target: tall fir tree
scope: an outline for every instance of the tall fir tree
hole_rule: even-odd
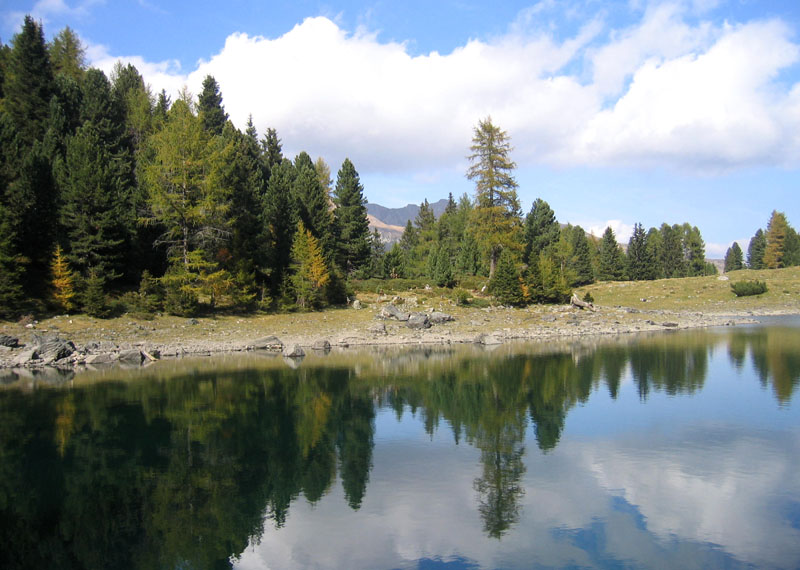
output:
[[[627,272],[629,279],[636,281],[654,279],[656,271],[655,262],[652,250],[648,244],[648,235],[640,223],[636,223],[628,245],[627,256]]]
[[[489,286],[489,290],[495,299],[503,305],[520,306],[524,304],[524,298],[518,271],[515,262],[513,254],[507,250],[503,250],[499,257],[495,273],[490,277]]]
[[[767,244],[766,235],[763,230],[759,228],[751,239],[748,246],[747,261],[748,268],[756,270],[764,269],[764,257]]]
[[[733,242],[726,252],[724,260],[724,271],[726,272],[739,270],[743,269],[743,253],[737,242]]]
[[[597,279],[603,281],[614,281],[624,279],[624,261],[622,251],[617,242],[612,227],[607,227],[602,237],[598,252],[598,272]]]
[[[303,151],[295,159],[294,163],[296,174],[293,186],[293,195],[295,202],[295,208],[305,227],[319,240],[325,256],[329,262],[334,260],[335,240],[332,215],[327,189],[320,184],[320,177],[309,155]]]
[[[696,226],[691,226],[686,222],[682,227],[682,234],[684,255],[686,271],[686,276],[701,276],[706,274],[705,249],[705,245],[699,230]]]
[[[26,146],[32,145],[34,141],[42,139],[47,128],[47,122],[50,111],[50,100],[54,92],[54,78],[42,27],[34,21],[31,16],[26,16],[21,31],[14,36],[3,87],[4,95],[3,107],[12,119],[21,139]]]
[[[575,226],[572,230],[570,239],[572,244],[573,251],[573,255],[571,263],[571,268],[575,276],[575,280],[572,284],[576,286],[580,286],[592,283],[594,280],[594,273],[591,260],[591,252],[588,239],[585,232],[581,226]]]
[[[487,117],[474,128],[470,154],[468,158],[471,164],[467,172],[467,179],[475,181],[475,207],[473,214],[472,233],[476,241],[486,253],[489,263],[489,274],[493,275],[501,251],[507,248],[511,250],[518,249],[520,226],[520,208],[517,193],[518,185],[513,175],[516,165],[510,158],[511,146],[508,134],[492,123],[491,117]]]
[[[554,213],[548,203],[538,197],[534,202],[530,211],[525,217],[524,226],[524,259],[529,263],[532,255],[534,260],[538,259],[539,253],[550,249],[558,242],[560,229]]]
[[[352,274],[366,264],[369,258],[369,225],[366,208],[366,201],[363,195],[363,190],[358,173],[350,160],[346,158],[343,163],[338,173],[334,195],[334,201],[336,205],[334,212],[336,223],[338,250],[338,264],[346,274]]]
[[[204,80],[202,86],[202,91],[198,99],[198,114],[204,129],[212,135],[221,135],[228,116],[222,104],[222,96],[217,82],[213,76],[207,75]]]
[[[683,248],[682,232],[680,226],[676,225],[671,226],[665,223],[660,228],[661,239],[660,242],[660,258],[659,260],[663,277],[668,278],[682,277],[686,275],[686,265]]]
[[[295,175],[294,165],[288,160],[284,160],[272,168],[266,192],[263,198],[262,211],[262,223],[265,239],[266,266],[265,270],[272,295],[277,296],[290,264],[290,251],[297,220],[297,216],[291,196]]]

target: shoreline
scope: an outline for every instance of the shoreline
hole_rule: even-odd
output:
[[[594,312],[569,306],[534,306],[521,309],[498,307],[479,308],[411,306],[421,315],[432,315],[448,308],[454,320],[419,329],[408,328],[408,322],[381,317],[385,304],[376,303],[360,309],[344,308],[314,313],[190,319],[175,317],[157,317],[151,320],[135,319],[128,315],[107,321],[80,316],[57,316],[38,324],[0,326],[0,334],[18,338],[20,347],[0,350],[0,370],[53,368],[77,371],[124,364],[141,365],[151,360],[261,351],[279,352],[287,356],[298,347],[302,353],[316,349],[468,344],[496,345],[514,342],[538,342],[752,324],[762,317],[800,315],[800,307],[792,306],[711,312],[598,306]],[[73,345],[69,355],[56,358],[56,354],[28,359],[21,357],[35,342],[35,338],[56,339]]]

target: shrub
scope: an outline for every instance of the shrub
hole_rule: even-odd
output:
[[[752,281],[739,281],[731,284],[731,288],[734,294],[738,297],[757,295],[765,293],[768,289],[766,283],[758,280],[754,280]]]
[[[587,291],[583,298],[583,301],[590,303],[594,303],[594,299],[589,291]]]

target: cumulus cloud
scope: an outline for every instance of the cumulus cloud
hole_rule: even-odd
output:
[[[269,126],[277,129],[288,151],[306,150],[335,164],[347,153],[362,171],[396,173],[462,167],[474,124],[488,114],[513,137],[514,158],[520,166],[544,164],[568,167],[578,165],[603,166],[651,165],[712,174],[750,165],[795,165],[800,147],[800,87],[779,82],[779,75],[798,63],[800,50],[787,24],[773,20],[728,24],[697,20],[714,1],[650,3],[633,25],[615,30],[598,15],[591,15],[566,39],[530,24],[549,6],[546,2],[521,14],[506,34],[487,40],[471,40],[451,52],[411,55],[405,43],[383,41],[362,27],[352,34],[326,17],[308,18],[280,37],[268,38],[238,33],[230,35],[221,51],[186,72],[171,62],[154,63],[128,57],[157,91],[163,88],[175,95],[184,83],[196,95],[207,73],[218,79],[229,116],[241,128],[250,113],[261,133]],[[89,54],[94,64],[109,68],[117,58],[101,48]]]
[[[104,0],[80,0],[71,4],[64,0],[38,0],[29,11],[22,12],[16,11],[11,12],[6,15],[4,23],[7,29],[12,30],[16,33],[19,29],[23,21],[26,14],[30,15],[36,20],[45,23],[49,22],[51,17],[69,17],[79,19],[84,17],[89,13],[89,9],[95,5],[104,3]]]

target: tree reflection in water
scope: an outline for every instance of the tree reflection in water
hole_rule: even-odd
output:
[[[176,377],[96,383],[67,389],[38,389],[29,394],[11,385],[0,393],[0,567],[224,568],[263,532],[265,518],[278,528],[285,524],[292,503],[302,496],[312,504],[321,500],[339,478],[348,507],[358,510],[366,497],[373,458],[376,407],[391,406],[397,414],[421,412],[427,433],[432,434],[445,419],[457,443],[463,439],[480,450],[480,473],[473,484],[485,534],[499,540],[519,519],[525,469],[525,433],[531,422],[539,450],[546,453],[558,445],[569,411],[602,387],[616,399],[623,379],[629,374],[643,400],[655,391],[675,395],[702,391],[712,351],[722,345],[738,370],[750,363],[780,403],[788,403],[800,380],[800,338],[796,329],[748,328],[724,334],[711,332],[660,335],[633,340],[627,345],[573,346],[561,351],[535,353],[523,346],[487,356],[469,352],[454,356],[433,352],[358,370],[340,366],[251,369],[222,372],[197,370]]]

